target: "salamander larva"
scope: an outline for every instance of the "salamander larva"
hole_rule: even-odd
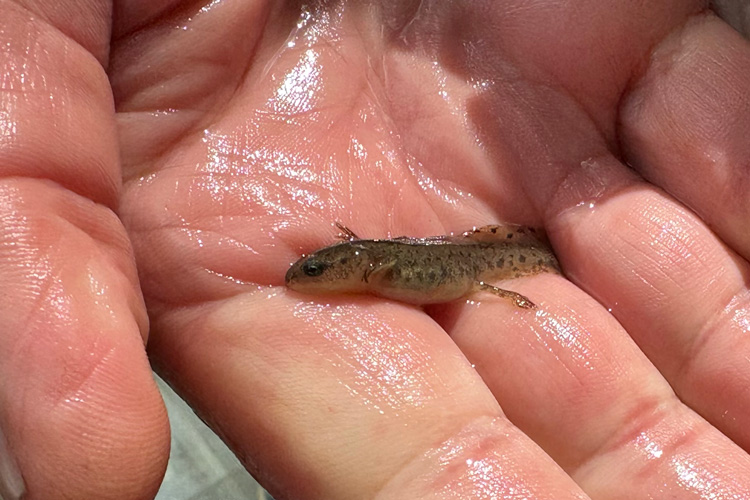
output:
[[[292,290],[313,294],[348,293],[366,293],[417,305],[447,302],[458,299],[478,290],[489,292],[508,300],[522,308],[534,308],[535,304],[528,298],[518,293],[489,285],[487,281],[513,278],[545,272],[560,272],[559,264],[551,249],[532,227],[511,225],[491,225],[480,227],[459,235],[437,236],[424,238],[362,239],[345,226],[336,222],[344,240],[303,257],[293,264],[286,274],[285,283]]]

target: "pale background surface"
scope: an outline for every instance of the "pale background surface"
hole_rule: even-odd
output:
[[[223,443],[162,380],[157,377],[157,382],[164,398],[166,404],[172,431],[171,454],[163,484],[156,498],[158,500],[273,500],[258,484]]]
[[[198,419],[190,409],[166,384],[159,380],[159,384],[167,406],[172,430],[172,446],[170,460],[162,488],[157,496],[157,500],[272,500],[270,496],[258,485],[216,435]],[[736,29],[744,34],[745,38],[750,38],[750,0],[714,0],[712,4],[715,10]]]

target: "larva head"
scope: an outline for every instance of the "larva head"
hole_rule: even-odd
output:
[[[362,290],[363,284],[362,278],[369,265],[369,259],[365,250],[361,247],[348,242],[344,242],[317,251],[308,256],[304,256],[292,265],[286,274],[285,281],[286,286],[293,290],[305,293],[337,293],[358,292]]]

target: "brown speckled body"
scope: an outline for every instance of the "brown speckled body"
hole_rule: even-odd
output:
[[[536,235],[534,229],[521,226],[485,226],[458,236],[442,236],[426,238],[399,238],[383,240],[361,240],[345,227],[340,226],[348,240],[319,250],[293,264],[285,276],[288,288],[308,293],[367,293],[414,304],[442,303],[458,299],[478,289],[484,290],[512,300],[520,307],[535,307],[530,300],[516,293],[489,286],[486,281],[515,278],[547,271],[560,272],[557,260],[548,245]]]

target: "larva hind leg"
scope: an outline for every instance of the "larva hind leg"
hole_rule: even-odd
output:
[[[531,309],[536,308],[536,305],[529,299],[523,295],[515,292],[499,288],[479,281],[476,286],[479,290],[486,291],[505,299],[510,300],[518,307],[526,309]]]

